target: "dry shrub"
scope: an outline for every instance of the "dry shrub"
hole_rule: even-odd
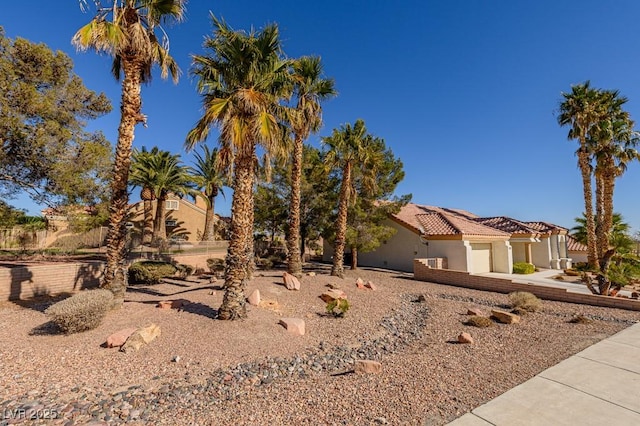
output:
[[[44,311],[51,319],[64,333],[69,334],[90,330],[98,327],[106,315],[111,306],[113,299],[113,295],[110,290],[102,289],[83,291],[59,302],[54,304]]]
[[[589,324],[593,322],[594,321],[580,314],[576,314],[578,315],[574,315],[569,321],[569,323],[585,324]]]
[[[530,313],[538,311],[541,308],[542,304],[541,300],[537,298],[534,294],[527,292],[517,291],[509,294],[509,297],[514,313],[521,315],[524,313]]]
[[[493,321],[490,319],[486,317],[479,316],[473,315],[475,316],[470,316],[464,324],[467,325],[482,328],[489,327],[493,325]]]

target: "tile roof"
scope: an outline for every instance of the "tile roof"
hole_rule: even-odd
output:
[[[550,233],[556,231],[567,231],[567,229],[557,225],[546,222],[541,222],[522,222],[531,228],[532,228],[542,233]]]
[[[475,218],[474,221],[511,234],[530,235],[536,235],[540,233],[540,231],[528,226],[524,223],[508,217],[490,217],[488,218]]]
[[[447,236],[451,235],[474,236],[510,237],[510,234],[482,224],[473,221],[461,216],[444,212],[433,212],[415,216],[420,224],[424,234],[430,236]]]
[[[570,251],[576,252],[577,251],[582,252],[586,252],[587,250],[587,246],[583,244],[576,240],[573,236],[569,235],[566,236],[567,242],[567,250]]]
[[[396,220],[411,228],[415,233],[420,233],[421,225],[417,219],[417,215],[433,213],[440,213],[459,216],[469,218],[475,218],[477,216],[467,211],[460,209],[450,209],[425,205],[420,205],[413,203],[407,203],[398,213],[393,216]]]

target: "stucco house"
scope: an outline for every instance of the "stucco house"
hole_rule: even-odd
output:
[[[514,262],[529,262],[541,268],[557,269],[570,267],[571,263],[567,248],[567,229],[544,222],[523,222],[505,217],[481,218],[469,211],[408,203],[396,214],[389,217],[385,224],[395,229],[396,233],[373,252],[359,254],[358,264],[363,266],[380,267],[409,272],[413,271],[413,259],[417,258],[428,259],[429,265],[435,268],[449,269],[474,273],[492,272],[511,273]],[[333,253],[333,247],[325,243],[323,256],[323,260],[331,261]]]

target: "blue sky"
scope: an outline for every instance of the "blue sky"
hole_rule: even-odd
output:
[[[337,126],[363,118],[370,133],[383,138],[405,165],[406,179],[398,186],[398,194],[412,193],[415,203],[465,209],[482,216],[508,216],[522,220],[543,220],[570,227],[583,209],[581,181],[575,156],[576,142],[567,140],[567,129],[558,127],[555,114],[563,91],[570,91],[571,85],[588,80],[597,88],[617,89],[630,100],[626,106],[632,117],[640,121],[640,28],[637,24],[640,2],[633,0],[602,1],[592,0],[455,0],[390,2],[383,0],[312,1],[308,0],[191,0],[187,5],[187,21],[167,29],[171,42],[171,51],[184,73],[178,86],[158,78],[143,88],[143,112],[149,116],[147,128],[137,127],[134,146],[155,146],[182,154],[185,135],[201,114],[200,101],[189,73],[190,54],[202,53],[203,35],[211,33],[209,10],[237,29],[261,28],[266,23],[278,23],[287,56],[321,55],[327,76],[334,77],[339,96],[324,105],[324,128],[310,142],[319,147],[319,137],[329,135]],[[114,112],[90,124],[90,129],[101,129],[115,144],[119,117],[120,87],[109,74],[110,58],[92,53],[76,53],[70,43],[73,33],[93,16],[81,12],[77,1],[30,0],[28,13],[21,1],[4,4],[0,22],[9,37],[23,37],[68,53],[75,63],[75,70],[89,88],[107,93],[114,105]],[[636,162],[616,184],[615,207],[636,230],[640,230],[640,211],[637,199],[640,165]],[[231,197],[218,200],[217,209],[221,214],[229,214]],[[11,203],[35,213],[40,209],[21,198]],[[207,142],[216,145],[215,137]]]

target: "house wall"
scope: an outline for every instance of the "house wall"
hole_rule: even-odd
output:
[[[428,246],[428,257],[433,258],[442,257],[447,258],[448,266],[449,269],[462,270],[466,271],[471,269],[471,248],[468,242],[460,240],[430,240]]]
[[[513,261],[512,250],[511,242],[505,241],[492,242],[493,258],[493,268],[494,272],[507,273],[512,273],[514,260]]]
[[[397,232],[385,243],[381,244],[376,250],[366,253],[358,253],[358,265],[385,268],[401,271],[410,272],[413,270],[413,259],[417,257],[442,257],[431,254],[431,242],[427,245],[421,243],[419,236],[415,233],[391,220],[385,220],[384,225],[394,228]],[[333,247],[330,248],[330,256],[333,255]],[[327,254],[327,250],[324,251],[323,258]]]
[[[588,257],[586,252],[570,251],[568,254],[570,259],[572,259],[572,263],[574,264],[578,262],[582,262],[586,263],[588,261]]]
[[[524,291],[532,293],[542,299],[622,309],[640,311],[640,300],[572,292],[564,288],[541,286],[529,284],[516,283],[510,280],[471,274],[467,272],[444,269],[433,269],[428,266],[425,259],[414,259],[414,279],[416,280],[443,284],[502,293],[510,293],[516,291]]]
[[[551,243],[549,237],[541,237],[540,242],[532,244],[532,250],[533,264],[538,267],[547,269],[551,267]]]
[[[513,262],[526,262],[526,254],[525,243],[521,242],[511,242],[512,250]]]
[[[178,201],[178,210],[166,210],[166,214],[165,220],[176,220],[177,227],[167,227],[167,236],[171,237],[172,235],[180,237],[192,242],[199,241],[204,231],[205,218],[206,210],[197,206],[189,201],[175,197],[171,197],[168,199]],[[141,232],[144,212],[142,201],[132,206],[131,211],[131,222],[133,222],[137,230]],[[153,215],[155,216],[157,201],[152,202]],[[166,203],[163,207],[166,209]]]

